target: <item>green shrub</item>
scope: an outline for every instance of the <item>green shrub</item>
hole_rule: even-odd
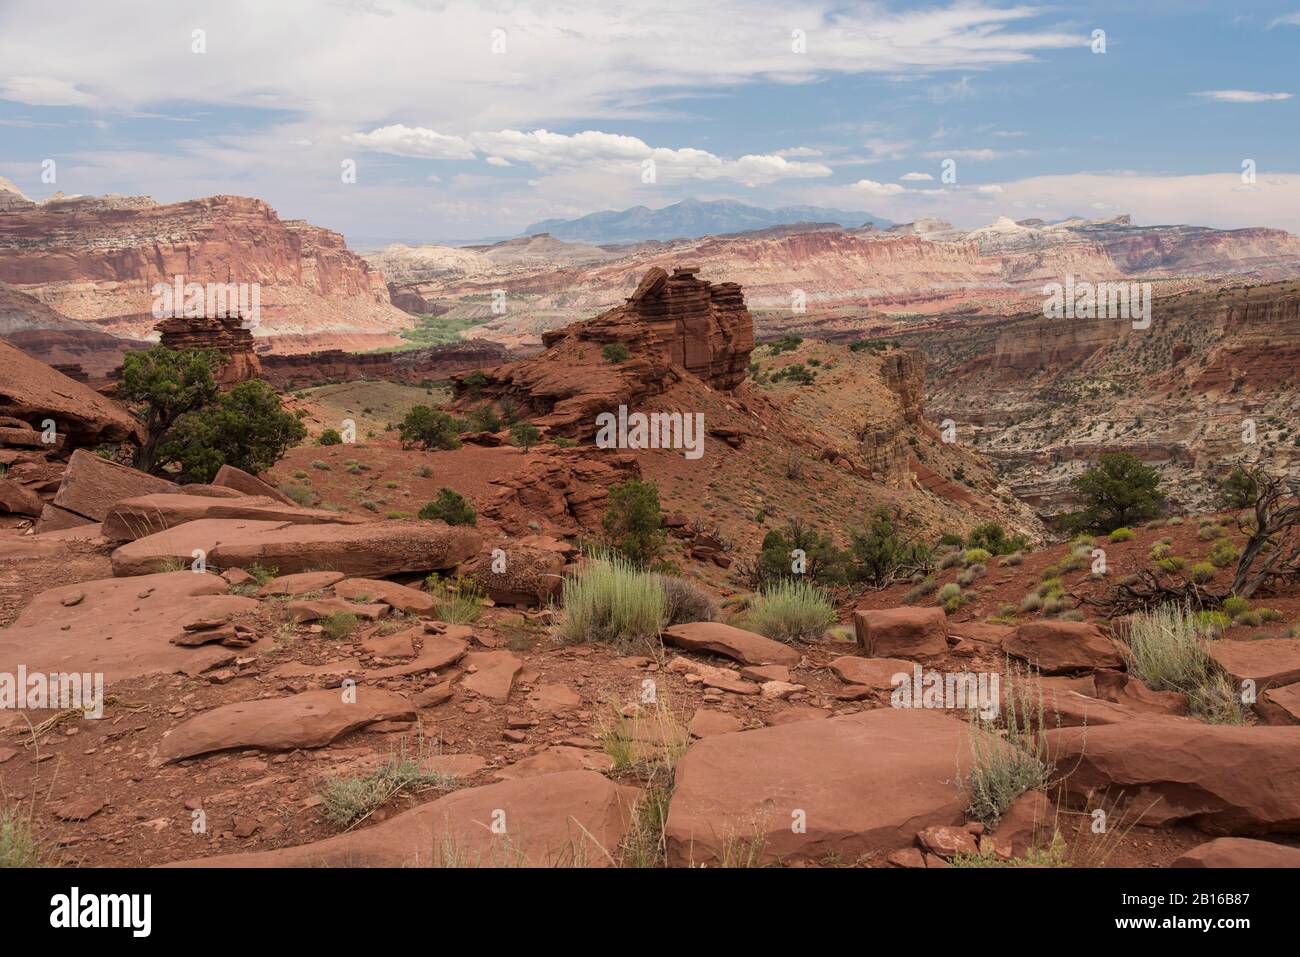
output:
[[[1224,600],[1222,604],[1222,610],[1228,615],[1234,619],[1249,610],[1250,606],[1248,599],[1234,595]]]
[[[1239,553],[1236,547],[1226,539],[1219,539],[1212,548],[1208,559],[1216,568],[1224,568],[1236,563],[1239,557]]]
[[[966,568],[957,578],[957,582],[960,586],[965,587],[969,586],[978,578],[985,574],[987,570],[985,565],[977,563]]]
[[[1085,505],[1082,511],[1066,517],[1061,521],[1064,527],[1080,530],[1101,530],[1126,526],[1157,516],[1164,502],[1164,496],[1159,487],[1160,476],[1158,471],[1127,452],[1105,452],[1078,477],[1070,483]]]
[[[1035,592],[1030,592],[1025,595],[1020,604],[1021,610],[1027,612],[1039,611],[1043,608],[1044,602],[1044,598]]]
[[[607,509],[602,521],[605,542],[626,560],[640,567],[647,567],[660,555],[666,541],[657,486],[654,482],[633,479],[610,487]]]
[[[246,380],[223,392],[210,404],[186,413],[174,425],[158,452],[158,465],[177,465],[184,480],[203,483],[210,482],[224,464],[256,475],[271,468],[287,451],[306,436],[306,429],[296,416],[284,410],[280,396],[267,384],[258,380]]]
[[[1178,556],[1168,556],[1156,562],[1157,567],[1163,572],[1171,574],[1183,570],[1186,565],[1186,560]]]
[[[427,503],[419,510],[418,517],[425,520],[441,520],[452,526],[463,525],[473,526],[477,524],[477,513],[468,503],[462,495],[447,487],[441,487],[437,499]]]
[[[420,445],[427,449],[453,450],[462,447],[458,436],[459,428],[457,423],[450,414],[427,406],[417,405],[410,410],[399,425],[398,430],[404,446]]]
[[[577,575],[565,579],[563,587],[564,616],[559,627],[559,633],[570,642],[603,642],[626,646],[652,644],[658,636],[667,618],[668,606],[664,591],[655,575],[640,570],[618,555],[592,559]]]
[[[1008,536],[1002,526],[996,522],[987,522],[976,526],[968,535],[964,543],[967,548],[983,549],[993,555],[1003,555],[1023,551],[1029,546],[1024,536]],[[963,544],[958,540],[957,545]]]
[[[1214,565],[1208,562],[1200,562],[1193,565],[1190,571],[1190,576],[1193,582],[1200,584],[1204,584],[1212,580],[1216,573],[1216,569]]]
[[[923,542],[907,540],[900,536],[895,515],[883,506],[878,506],[873,512],[867,527],[852,534],[849,550],[855,563],[855,578],[875,587],[884,586],[900,575],[927,568],[930,564],[930,550]]]
[[[540,437],[540,430],[530,422],[520,420],[511,424],[509,430],[511,443],[527,452],[537,443]]]
[[[480,589],[471,581],[460,578],[450,581],[442,580],[436,574],[429,576],[426,583],[429,591],[434,597],[434,613],[439,620],[451,624],[472,624],[482,616],[484,597]]]
[[[1172,548],[1170,544],[1162,542],[1154,546],[1149,551],[1148,556],[1153,562],[1168,557],[1172,552]]]
[[[422,755],[408,758],[404,742],[397,753],[391,756],[383,766],[368,774],[351,777],[327,779],[320,792],[323,813],[326,819],[337,827],[347,828],[367,817],[398,793],[405,790],[445,790],[456,786],[453,776],[422,770]]]
[[[608,361],[615,364],[621,363],[629,358],[630,353],[626,346],[620,342],[607,343],[602,348],[602,355]]]
[[[1197,535],[1198,539],[1204,541],[1208,541],[1220,538],[1225,534],[1225,530],[1221,527],[1217,525],[1206,525],[1199,529]]]
[[[322,460],[312,460],[311,466],[313,469],[325,471],[331,471],[331,466]]]
[[[1014,567],[1021,565],[1024,561],[1024,555],[1020,552],[1013,552],[1000,560],[999,565]]]
[[[1125,527],[1120,527],[1110,531],[1109,538],[1111,542],[1123,542],[1135,539],[1135,533],[1131,528]]]
[[[340,432],[332,427],[328,427],[322,431],[318,439],[317,444],[324,446],[332,446],[342,444],[342,437]]]
[[[969,566],[976,564],[986,563],[992,556],[988,550],[980,548],[970,548],[965,550],[962,556],[962,561],[964,565]]]
[[[821,533],[813,526],[796,517],[787,522],[784,527],[767,532],[762,541],[759,554],[748,576],[750,587],[757,590],[780,580],[807,580],[820,585],[846,582],[857,569],[851,567],[851,554],[835,546],[829,534]],[[802,574],[794,569],[793,553],[797,550],[804,554],[804,566]]]
[[[497,433],[502,429],[503,423],[500,417],[490,403],[484,403],[468,412],[465,423],[465,431]]]
[[[749,624],[758,632],[769,638],[787,643],[797,640],[813,640],[821,638],[835,620],[833,604],[820,590],[807,581],[782,580],[756,592],[748,618]]]
[[[332,640],[339,640],[349,637],[355,630],[359,623],[359,619],[354,613],[345,611],[335,613],[321,620],[322,637]]]

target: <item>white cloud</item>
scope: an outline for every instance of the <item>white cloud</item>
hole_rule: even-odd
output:
[[[465,160],[475,158],[474,148],[468,141],[457,136],[449,136],[428,129],[397,124],[376,129],[368,133],[354,133],[346,135],[343,139],[348,144],[375,151],[400,156],[445,160]]]
[[[935,178],[931,174],[920,172],[908,172],[899,177],[900,181],[931,181]]]
[[[985,148],[928,151],[922,155],[927,158],[938,159],[957,158],[975,161],[988,161],[996,159],[1025,155],[1025,150],[1002,151]]]
[[[35,106],[88,106],[94,104],[94,99],[89,95],[77,89],[74,83],[61,79],[45,76],[19,75],[0,79],[0,100],[8,100]]]
[[[1300,26],[1300,11],[1278,17],[1269,23],[1268,28],[1271,29],[1276,26],[1283,25]]]
[[[1214,90],[1198,92],[1194,95],[1223,102],[1236,103],[1255,103],[1290,99],[1294,95],[1288,92],[1262,92],[1242,90]]]
[[[654,160],[657,176],[682,179],[729,180],[748,186],[762,185],[782,179],[816,178],[832,175],[832,170],[823,164],[793,161],[776,154],[748,154],[732,161],[695,148],[656,148],[635,137],[590,130],[574,134],[555,133],[544,129],[530,131],[510,130],[471,133],[464,138],[418,127],[414,128],[398,124],[365,133],[356,133],[343,137],[348,143],[385,153],[435,159],[472,159],[479,153],[486,154],[486,163],[499,167],[522,162],[543,171],[577,168],[636,173],[645,160]]]
[[[909,192],[903,187],[893,183],[887,184],[867,179],[863,179],[851,184],[848,188],[857,191],[879,196],[896,195]]]

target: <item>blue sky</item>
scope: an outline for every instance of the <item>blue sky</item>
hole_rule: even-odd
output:
[[[765,0],[470,3],[400,0],[102,2],[68,0],[54,17],[45,0],[0,0],[0,173],[36,199],[55,192],[148,194],[163,203],[222,192],[259,196],[289,217],[338,229],[354,240],[425,240],[511,234],[534,220],[639,204],[659,207],[688,196],[737,199],[764,206],[803,203],[865,210],[899,221],[930,215],[972,228],[998,218],[1133,215],[1136,222],[1279,227],[1300,232],[1300,3],[1167,2],[1074,4],[769,2]],[[42,182],[42,162],[55,160],[56,182]],[[1255,161],[1255,181],[1242,182],[1242,163]],[[940,179],[945,159],[954,163],[955,183]],[[356,182],[343,182],[343,162],[356,164]],[[1093,52],[1095,30],[1105,31],[1105,53]]]

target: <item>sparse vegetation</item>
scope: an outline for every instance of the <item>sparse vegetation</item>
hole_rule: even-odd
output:
[[[321,620],[322,637],[331,640],[340,640],[350,637],[355,631],[359,623],[358,615],[345,611],[332,614]]]
[[[462,495],[448,487],[441,487],[437,499],[427,503],[419,510],[418,517],[425,520],[441,520],[452,526],[462,525],[477,526],[477,514]]]
[[[655,575],[641,570],[617,554],[593,559],[575,576],[566,578],[563,587],[564,615],[558,632],[571,643],[603,642],[627,646],[652,644],[656,642],[667,618],[668,604],[664,591]]]
[[[788,643],[797,640],[809,641],[821,638],[835,619],[833,603],[815,586],[807,581],[782,580],[764,588],[755,594],[748,619],[750,626],[759,633],[769,638]]]
[[[350,828],[361,822],[398,793],[404,791],[448,790],[455,786],[455,779],[451,776],[423,770],[423,747],[415,757],[408,756],[404,741],[397,753],[392,755],[381,767],[367,774],[349,777],[338,777],[327,779],[320,792],[324,816],[331,823],[340,828]]]
[[[647,567],[660,555],[665,543],[658,489],[654,482],[633,479],[609,488],[608,506],[602,522],[605,542],[627,561],[639,567]]]

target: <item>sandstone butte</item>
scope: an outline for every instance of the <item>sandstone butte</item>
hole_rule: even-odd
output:
[[[384,278],[348,249],[341,234],[294,220],[282,220],[266,202],[246,197],[219,195],[172,204],[159,204],[146,197],[63,197],[39,203],[19,202],[0,215],[0,281],[32,295],[70,318],[96,323],[101,330],[143,340],[155,326],[153,286],[182,276],[185,283],[259,284],[262,335],[286,335],[287,351],[306,351],[326,345],[357,347],[398,345],[397,332],[414,324],[412,317],[392,304]]]
[[[686,371],[717,390],[732,390],[744,380],[754,346],[753,322],[737,283],[714,283],[696,278],[694,266],[678,266],[671,276],[658,266],[649,270],[625,303],[589,319],[543,335],[545,350],[540,355],[482,371],[487,380],[480,393],[493,399],[510,398],[527,410],[536,425],[556,434],[588,434],[595,431],[595,415],[664,391]],[[603,346],[618,343],[627,349],[628,358],[616,362],[602,356]],[[452,377],[458,398],[473,402],[463,374]]]

